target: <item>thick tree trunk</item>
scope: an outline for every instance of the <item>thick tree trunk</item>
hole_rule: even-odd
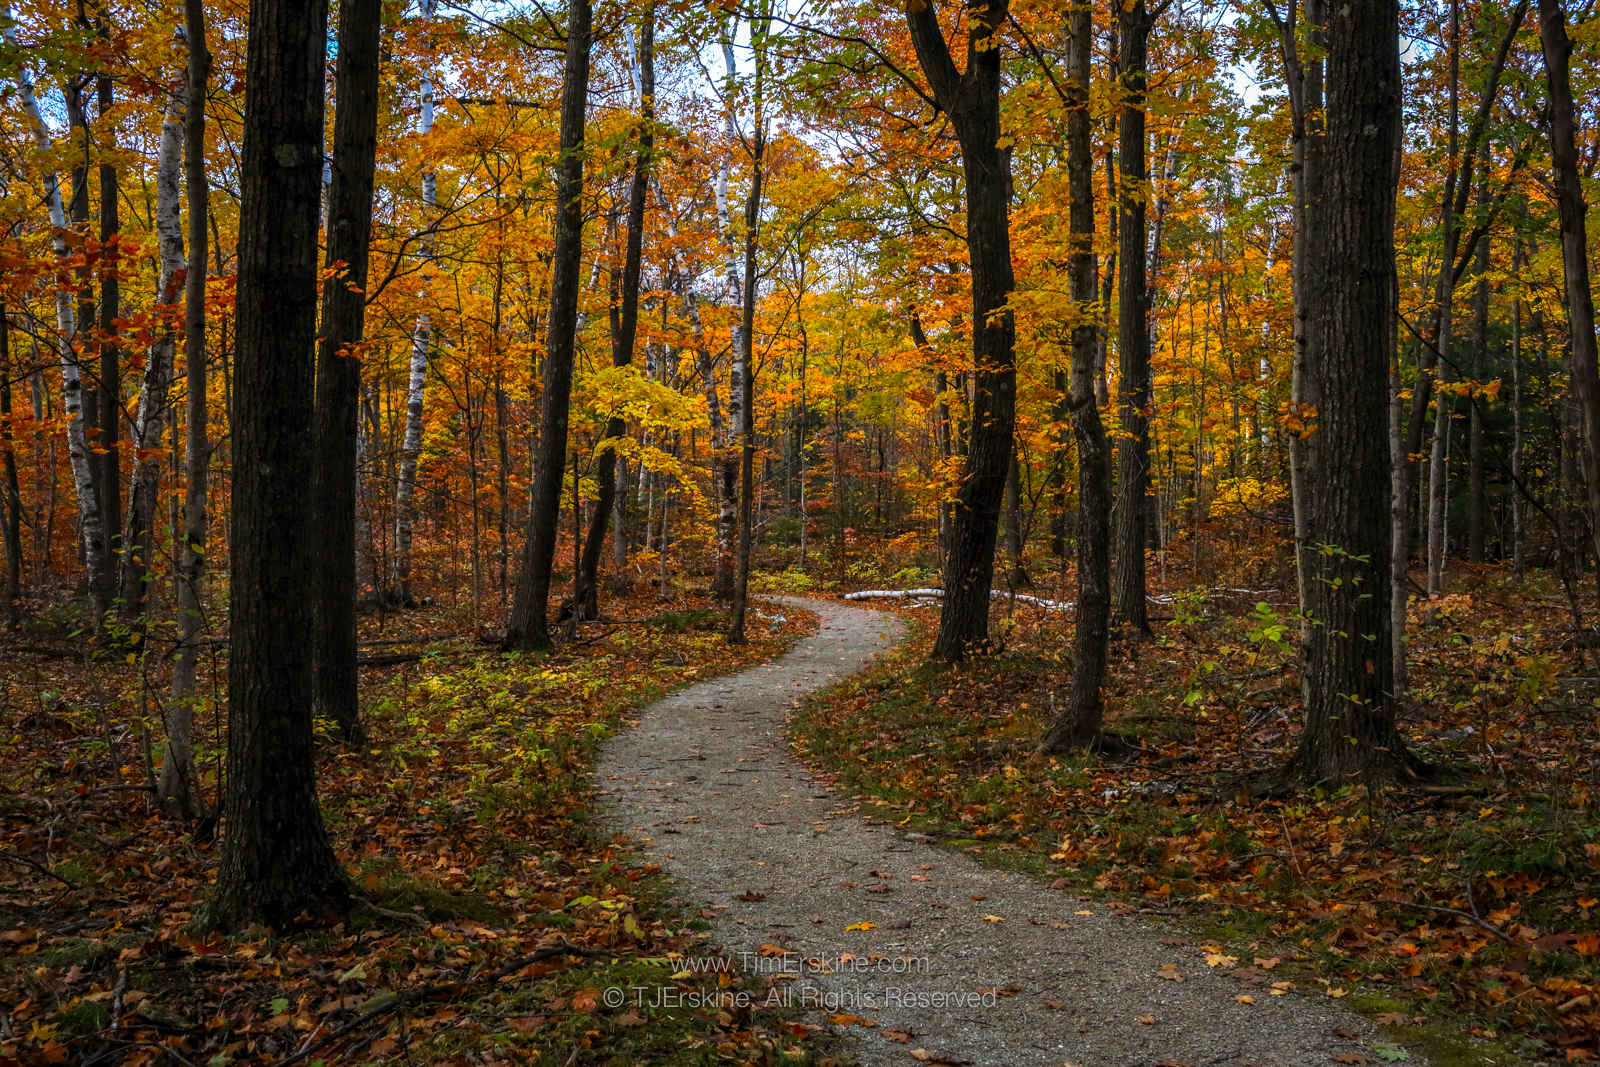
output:
[[[1308,309],[1306,365],[1320,400],[1315,432],[1307,439],[1308,531],[1317,550],[1309,555],[1306,610],[1312,625],[1305,663],[1310,703],[1291,773],[1308,780],[1342,780],[1352,775],[1391,776],[1410,764],[1396,727],[1391,688],[1389,516],[1391,477],[1388,437],[1387,367],[1394,348],[1393,239],[1401,114],[1397,0],[1374,0],[1331,10],[1326,25],[1327,118],[1308,186],[1307,255],[1322,292]]]
[[[57,345],[62,381],[63,412],[67,421],[68,456],[78,500],[80,533],[96,628],[109,606],[111,568],[106,533],[87,440],[79,364],[72,344],[78,325],[70,291],[60,287],[56,293]],[[51,172],[44,177],[43,192],[53,232],[52,251],[58,262],[66,260],[70,254],[63,234],[68,226],[57,175]],[[18,69],[17,84],[19,102],[28,120],[36,147],[48,151],[53,145],[39,110],[30,76],[25,65]],[[9,0],[0,0],[0,39],[16,53],[20,54]]]
[[[159,264],[155,311],[159,322],[157,335],[148,352],[134,428],[134,465],[118,587],[121,615],[126,620],[142,620],[155,548],[156,509],[160,500],[160,474],[165,457],[161,448],[169,406],[177,335],[176,313],[187,268],[181,212],[181,185],[187,92],[182,86],[170,94],[162,126],[156,178],[157,201],[155,223],[158,238]]]
[[[313,668],[307,634],[312,629],[315,541],[308,487],[313,475],[312,421],[317,323],[318,231],[324,131],[323,101],[327,9],[325,0],[252,0],[248,39],[243,150],[232,451],[232,529],[228,755],[225,836],[208,918],[216,926],[233,929],[256,921],[279,928],[305,915],[322,919],[348,910],[349,886],[328,839],[317,800],[312,728]]]
[[[425,389],[432,338],[431,317],[425,309],[419,315],[413,327],[411,357],[409,369],[405,426],[394,500],[395,520],[394,547],[388,599],[401,606],[409,606],[414,603],[410,587],[416,481],[422,438]],[[435,104],[431,78],[424,67],[421,79],[421,118],[419,132],[424,139],[433,131]],[[436,175],[430,167],[422,176],[422,199],[429,226],[433,226],[433,211],[436,204]],[[420,0],[420,14],[431,25],[438,0]],[[429,241],[421,249],[424,260],[431,261],[434,252]]]
[[[1116,567],[1113,580],[1113,619],[1139,633],[1149,633],[1145,564],[1146,533],[1145,523],[1149,476],[1149,410],[1151,399],[1149,296],[1146,278],[1146,203],[1148,176],[1145,139],[1145,118],[1148,42],[1153,22],[1144,0],[1134,0],[1133,5],[1121,5],[1119,16],[1122,103],[1118,151],[1121,169],[1119,244],[1118,350],[1121,367],[1118,401],[1121,432],[1116,451],[1117,465],[1115,519]]]
[[[575,353],[582,245],[584,133],[590,58],[591,12],[589,0],[572,0],[561,98],[560,153],[556,166],[556,213],[550,310],[541,403],[540,431],[525,549],[503,647],[509,650],[543,651],[553,646],[548,626],[548,598],[555,551],[568,432],[569,405]]]
[[[655,83],[654,74],[654,4],[649,5],[643,14],[637,59],[640,118],[639,144],[629,195],[625,247],[618,305],[614,319],[612,361],[615,368],[631,365],[636,344],[644,219],[652,163]],[[626,419],[613,414],[605,425],[603,442],[597,450],[597,496],[591,522],[585,538],[574,588],[574,609],[580,619],[598,619],[598,569],[608,522],[623,498],[618,489],[621,460],[614,445],[627,431]]]
[[[1095,324],[1087,320],[1073,327],[1070,389],[1067,398],[1078,455],[1078,496],[1077,595],[1073,671],[1066,702],[1041,743],[1041,752],[1051,753],[1098,746],[1102,741],[1103,706],[1100,692],[1106,667],[1110,608],[1110,528],[1111,494],[1109,449],[1094,391]],[[1094,222],[1091,131],[1088,110],[1088,91],[1093,35],[1091,7],[1082,4],[1068,15],[1069,52],[1067,66],[1073,105],[1068,121],[1068,174],[1071,199],[1069,223],[1074,245],[1068,268],[1071,298],[1082,309],[1095,299],[1093,244]],[[1133,265],[1125,262],[1124,273]]]
[[[1572,387],[1580,408],[1583,436],[1582,465],[1589,512],[1589,524],[1596,557],[1600,561],[1600,384],[1594,310],[1588,259],[1586,211],[1576,148],[1575,119],[1570,74],[1572,43],[1566,31],[1566,17],[1560,0],[1539,0],[1540,31],[1547,76],[1553,173],[1560,223],[1570,339]]]
[[[907,5],[906,16],[919,62],[937,102],[955,127],[961,147],[967,212],[967,240],[972,274],[974,383],[970,435],[962,481],[956,495],[944,576],[945,594],[933,657],[952,662],[989,647],[988,622],[1000,509],[1013,447],[1016,381],[1014,351],[1015,323],[1008,303],[1014,284],[1008,217],[1011,160],[999,146],[1000,33],[1009,12],[1007,0],[999,0],[970,12],[965,73],[956,71],[932,4]]]
[[[189,249],[185,283],[186,425],[183,543],[178,562],[177,605],[180,637],[175,655],[171,696],[165,711],[166,740],[158,789],[161,802],[180,816],[194,816],[204,809],[194,762],[193,743],[194,695],[200,638],[205,628],[203,610],[209,459],[205,310],[209,192],[205,167],[205,99],[211,59],[206,43],[204,0],[185,0],[188,47],[185,178],[189,215]]]
[[[360,737],[356,657],[357,546],[356,539],[357,440],[361,383],[360,345],[363,340],[375,163],[382,19],[382,0],[343,0],[339,9],[336,90],[337,95],[327,229],[327,264],[331,272],[322,285],[322,322],[316,383],[314,499],[320,543],[315,613],[316,711],[337,723],[347,741]]]

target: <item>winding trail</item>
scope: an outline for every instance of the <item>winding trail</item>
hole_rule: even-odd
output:
[[[1257,971],[1246,985],[1207,965],[1204,951],[1178,931],[995,869],[871,818],[795,760],[781,733],[788,706],[806,694],[860,670],[901,637],[902,623],[893,615],[823,602],[794,600],[821,616],[820,630],[782,658],[739,674],[701,683],[644,709],[640,724],[608,743],[597,773],[606,816],[683,886],[686,901],[713,916],[713,938],[748,971],[793,967],[806,973],[779,985],[795,1003],[822,1008],[811,1016],[854,1015],[877,1023],[841,1025],[862,1063],[913,1065],[912,1050],[925,1050],[939,1062],[1090,1067],[1147,1067],[1169,1064],[1293,1067],[1374,1061],[1375,1029],[1325,996],[1271,995],[1271,973]],[[796,954],[786,966],[773,959],[774,944]]]

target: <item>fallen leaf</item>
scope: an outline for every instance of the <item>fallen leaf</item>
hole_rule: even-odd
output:
[[[1157,973],[1160,978],[1171,981],[1180,982],[1184,980],[1180,972],[1177,964],[1169,962],[1161,966]]]

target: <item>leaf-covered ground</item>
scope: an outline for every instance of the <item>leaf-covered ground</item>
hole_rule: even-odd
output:
[[[956,845],[1028,867],[1066,887],[1094,887],[1130,907],[1184,917],[1227,948],[1218,955],[1248,994],[1287,981],[1299,992],[1348,999],[1408,1040],[1424,1042],[1436,1063],[1525,1062],[1544,1055],[1584,1062],[1600,1055],[1600,827],[1594,746],[1600,673],[1571,630],[1559,586],[1502,569],[1451,567],[1456,594],[1412,617],[1415,704],[1403,726],[1414,747],[1442,771],[1429,785],[1372,792],[1363,786],[1264,796],[1261,772],[1285,764],[1300,722],[1291,586],[1260,568],[1200,584],[1179,568],[1171,552],[1151,642],[1118,642],[1107,691],[1108,727],[1137,739],[1145,751],[1132,759],[1038,759],[1033,753],[1070,676],[1070,616],[996,603],[993,632],[1003,635],[1004,651],[955,670],[925,663],[937,615],[932,607],[908,607],[918,636],[873,672],[810,701],[791,726],[801,752],[902,818]],[[1072,597],[1066,584],[1040,595]]]
[[[62,658],[60,634],[30,634],[4,649],[0,680],[0,1061],[75,1063],[424,1062],[744,1063],[782,1060],[806,1028],[707,1008],[637,1014],[596,1010],[606,986],[672,983],[674,953],[707,953],[699,917],[687,916],[657,873],[590,828],[590,771],[597,744],[621,725],[626,712],[679,685],[771,657],[816,623],[803,611],[753,618],[750,646],[731,650],[722,639],[722,615],[692,597],[665,604],[652,594],[608,604],[609,622],[585,625],[577,641],[549,657],[501,656],[467,638],[428,642],[454,622],[437,612],[407,613],[366,634],[375,657],[395,662],[362,673],[368,742],[352,751],[323,735],[319,749],[320,791],[329,828],[363,902],[346,925],[276,937],[254,930],[233,938],[193,935],[188,924],[214,873],[217,846],[203,826],[199,835],[153,811],[146,787],[146,747],[160,727],[139,678],[159,668],[136,657]],[[213,789],[224,738],[219,716],[205,710],[200,765]],[[712,978],[684,975],[678,980],[687,992]]]

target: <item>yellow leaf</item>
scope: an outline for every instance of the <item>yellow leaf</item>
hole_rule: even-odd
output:
[[[876,924],[869,921],[863,921],[848,925],[845,931],[866,931],[876,928]]]

